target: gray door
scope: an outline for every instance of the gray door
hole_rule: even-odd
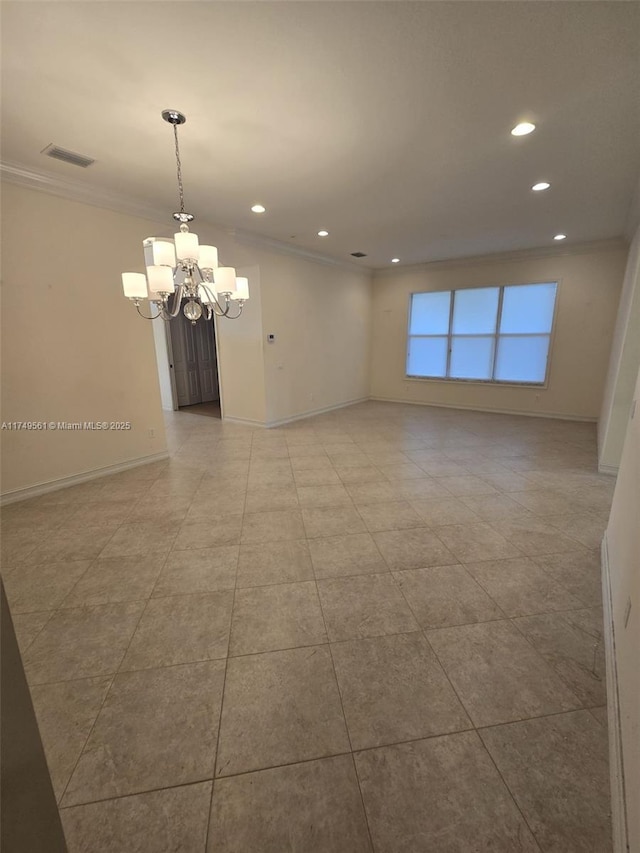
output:
[[[173,353],[173,367],[177,396],[178,407],[219,400],[219,392],[214,329],[212,321],[199,320],[194,326],[182,313],[169,323]]]

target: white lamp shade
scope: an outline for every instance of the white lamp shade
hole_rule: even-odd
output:
[[[218,267],[214,272],[214,279],[216,287],[216,293],[235,293],[236,289],[236,283],[235,268],[227,267]]]
[[[122,279],[124,294],[127,298],[147,298],[147,283],[145,275],[141,273],[126,272],[122,274]]]
[[[179,232],[174,235],[176,256],[180,260],[187,260],[198,261],[199,257],[199,244],[197,235],[190,232]]]
[[[162,240],[155,240],[152,244],[152,250],[153,264],[160,266],[167,266],[172,268],[176,266],[176,257],[174,244],[168,241]]]
[[[147,273],[150,291],[157,293],[170,293],[174,292],[175,288],[172,268],[168,266],[162,266],[155,265],[147,267]]]
[[[199,245],[199,265],[201,269],[216,269],[218,266],[218,251],[216,247],[207,245]]]
[[[244,277],[236,277],[236,291],[233,295],[233,299],[247,301],[249,298],[249,287],[248,278]]]

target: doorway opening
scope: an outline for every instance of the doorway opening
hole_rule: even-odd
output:
[[[172,382],[174,409],[221,419],[220,392],[215,327],[214,322],[201,318],[194,324],[186,318],[181,311],[177,317],[166,323],[169,364]]]

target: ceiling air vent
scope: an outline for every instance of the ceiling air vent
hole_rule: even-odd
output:
[[[79,167],[86,168],[94,163],[95,159],[73,152],[67,150],[53,144],[50,144],[40,152],[45,155]]]
[[[358,252],[351,253],[352,256],[358,258],[362,258],[367,256],[366,253],[359,252]]]

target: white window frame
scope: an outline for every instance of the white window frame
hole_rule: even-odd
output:
[[[549,279],[542,281],[512,282],[503,285],[489,284],[479,285],[475,288],[459,288],[444,290],[428,290],[414,291],[409,294],[407,329],[407,343],[405,353],[405,379],[413,381],[469,383],[487,385],[544,388],[548,387],[560,287],[560,279]],[[537,333],[538,337],[548,337],[549,343],[547,353],[546,367],[544,380],[540,382],[520,382],[516,380],[501,380],[495,378],[499,338],[534,337],[536,333],[500,333],[504,292],[504,288],[539,284],[555,284],[556,288],[551,329],[549,333]],[[456,292],[484,288],[498,288],[499,290],[495,330],[493,334],[453,334],[452,330]],[[451,360],[452,337],[493,337],[492,377],[488,379],[449,377]],[[451,293],[449,316],[448,334],[430,335],[414,335],[410,333],[413,296],[427,293]],[[415,338],[442,338],[447,337],[447,349],[446,376],[415,375],[407,373],[411,340]]]

